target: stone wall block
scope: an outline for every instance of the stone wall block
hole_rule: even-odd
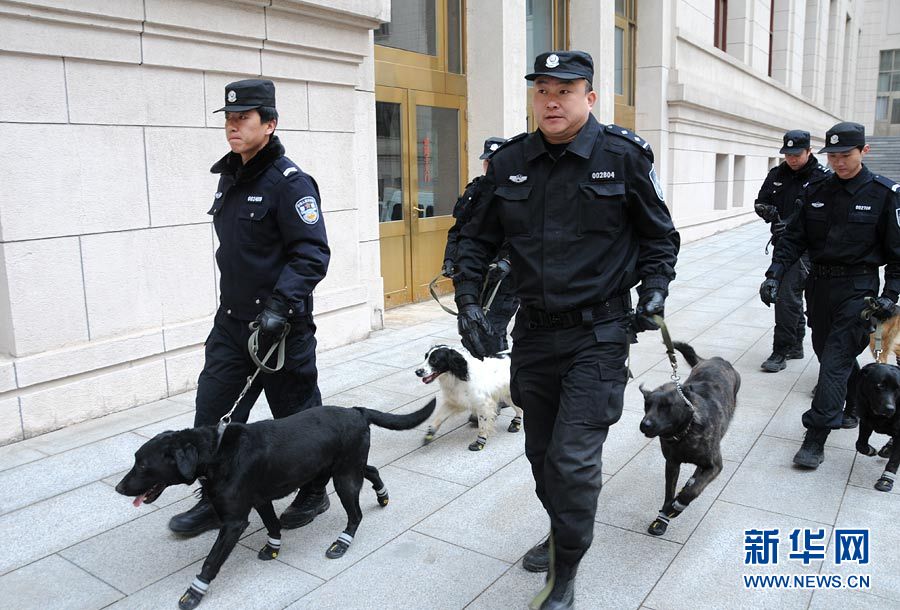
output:
[[[213,323],[213,318],[210,316],[204,318],[183,323],[166,326],[163,330],[163,334],[166,350],[170,351],[185,347],[198,345],[204,343],[211,330]]]
[[[124,29],[106,27],[87,23],[54,21],[10,14],[1,14],[0,19],[0,32],[3,32],[2,46],[5,51],[26,53],[44,56],[69,57],[123,62],[137,64],[141,62],[141,39],[139,22],[130,25],[116,24]]]
[[[260,54],[257,44],[239,43],[225,44],[190,38],[174,38],[147,30],[142,37],[143,63],[150,65],[167,66],[191,69],[260,74]]]
[[[7,398],[0,401],[0,446],[24,439],[19,406],[19,399],[16,397]]]
[[[354,118],[356,107],[355,92],[352,87],[317,83],[309,83],[309,129],[319,131],[341,131],[352,132],[354,128]]]
[[[269,8],[266,12],[266,37],[268,41],[306,47],[324,51],[333,51],[358,56],[359,60],[369,52],[367,30],[333,21],[317,19],[309,16],[291,13]]]
[[[326,213],[357,208],[367,205],[374,207],[374,202],[358,202],[355,193],[355,179],[353,166],[348,162],[336,162],[336,160],[353,158],[353,134],[345,133],[301,132],[283,132],[280,137],[286,149],[286,153],[298,166],[315,179],[320,189],[322,208]]]
[[[15,176],[15,180],[5,180],[0,192],[0,207],[2,211],[2,240],[7,241],[129,229],[147,226],[148,220],[142,127],[128,127],[20,124],[0,123],[0,141],[32,144],[25,146],[7,147],[1,157],[8,176]]]
[[[170,356],[165,359],[167,379],[167,390],[169,395],[174,395],[197,388],[198,378],[204,364],[204,350],[200,348]]]
[[[222,34],[232,37],[245,37],[263,39],[266,35],[265,8],[244,3],[209,0],[193,0],[189,2],[182,0],[146,0],[146,21],[153,24],[198,30],[208,33]]]
[[[10,122],[65,123],[67,119],[65,78],[62,58],[30,56],[4,53],[0,52],[0,72],[8,82],[17,85],[0,87],[0,122]]]

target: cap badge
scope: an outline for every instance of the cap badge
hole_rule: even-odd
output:
[[[830,144],[837,144],[839,141],[839,137],[837,134],[833,134],[829,140]]]
[[[824,206],[825,204],[822,202],[814,202],[810,205],[814,208],[820,208]]]
[[[491,151],[495,151],[499,148],[499,144],[498,143],[494,143],[489,146],[489,150]]]
[[[787,146],[789,147],[793,147],[794,145],[794,141],[792,140],[788,140],[787,142]]]
[[[558,67],[559,63],[559,59],[558,55],[554,54],[550,54],[547,58],[545,64],[547,68],[554,68]]]
[[[235,91],[234,90],[230,90],[227,94],[227,102],[232,103],[236,101],[237,99],[237,95]]]
[[[517,184],[525,182],[527,180],[527,176],[521,175],[522,174],[519,174],[515,175],[511,175],[509,176],[509,180]]]

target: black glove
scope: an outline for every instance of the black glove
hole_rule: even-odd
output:
[[[490,334],[490,325],[480,305],[473,303],[461,306],[458,316],[458,330],[463,346],[475,357],[481,360],[488,354],[487,347],[487,340]]]
[[[773,224],[773,235],[777,238],[781,238],[785,232],[787,227],[786,223],[782,221],[778,221]]]
[[[775,222],[778,218],[778,213],[777,209],[774,205],[758,203],[754,203],[754,209],[758,216],[759,216],[767,223]]]
[[[665,295],[663,291],[659,289],[648,288],[642,291],[639,297],[638,305],[635,310],[634,324],[636,332],[641,332],[645,330],[656,330],[660,327],[652,320],[653,316],[658,315],[664,318],[664,309]]]
[[[488,269],[487,280],[489,284],[493,284],[502,280],[509,274],[511,268],[508,259],[499,259]]]
[[[287,318],[288,306],[280,299],[273,296],[269,298],[263,311],[257,316],[256,320],[259,324],[259,328],[261,335],[271,338],[280,338],[284,331],[287,323]]]
[[[871,301],[872,316],[879,320],[886,320],[895,314],[896,304],[890,297],[883,295]]]
[[[774,278],[767,278],[760,286],[759,294],[762,302],[768,306],[770,306],[777,301],[777,295],[780,284],[780,281]]]
[[[444,277],[451,278],[454,274],[454,264],[453,260],[448,258],[444,260],[442,270],[441,272]]]

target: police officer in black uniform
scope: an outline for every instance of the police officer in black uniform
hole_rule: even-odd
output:
[[[807,289],[813,348],[820,362],[818,381],[811,407],[801,418],[806,430],[804,442],[792,461],[799,466],[814,469],[824,460],[824,445],[830,430],[842,427],[842,405],[852,397],[859,368],[856,358],[869,343],[870,325],[860,314],[867,306],[864,299],[878,295],[880,266],[885,265],[885,286],[874,302],[873,315],[884,320],[893,313],[900,289],[900,201],[897,184],[868,170],[861,161],[869,149],[865,142],[864,126],[843,121],[826,132],[826,145],[820,152],[825,152],[834,173],[824,180],[809,185],[801,195],[801,208],[775,247],[772,263],[760,288],[761,300],[767,304],[775,302],[786,271],[808,250],[812,264]]]
[[[226,85],[224,110],[226,135],[231,151],[211,167],[212,173],[221,175],[210,212],[219,242],[216,258],[220,273],[220,303],[205,349],[205,364],[198,381],[194,426],[214,424],[228,412],[256,367],[248,352],[249,322],[257,321],[260,334],[260,357],[287,330],[285,367],[274,374],[259,374],[231,417],[236,422],[246,422],[253,405],[263,389],[274,418],[281,418],[322,403],[317,381],[315,325],[312,318],[312,291],[325,275],[330,257],[317,183],[288,158],[275,132],[278,117],[273,82],[251,78]],[[328,507],[324,481],[319,481],[302,491],[281,518],[283,528],[300,527]],[[192,509],[170,519],[170,530],[191,536],[219,526],[218,518],[205,498]]]
[[[637,330],[656,328],[650,317],[662,313],[680,242],[663,199],[648,143],[625,128],[600,125],[590,112],[597,95],[592,89],[593,63],[589,54],[578,51],[558,51],[539,54],[527,79],[534,81],[533,104],[538,130],[512,138],[493,154],[472,220],[462,230],[455,286],[459,329],[464,344],[476,357],[486,354],[479,338],[487,326],[478,300],[484,271],[504,241],[509,241],[513,284],[522,302],[512,335],[511,376],[512,399],[525,410],[526,454],[532,466],[537,494],[551,519],[551,537],[525,556],[534,570],[550,567],[546,586],[532,603],[545,609],[573,608],[575,574],[579,563],[592,541],[596,504],[602,481],[601,456],[608,429],[621,417],[627,372],[625,363],[628,344],[632,336],[630,289],[640,282],[638,305],[634,322]]]
[[[486,285],[482,299],[482,306],[490,305],[486,315],[491,327],[491,334],[484,337],[489,356],[508,349],[507,328],[512,317],[518,308],[519,302],[512,289],[512,283],[508,277],[510,270],[508,255],[508,244],[503,245],[488,270]],[[477,176],[467,186],[453,208],[454,225],[449,229],[442,272],[445,277],[452,277],[455,271],[455,261],[458,257],[458,245],[461,229],[471,219],[475,202],[477,202],[482,176]],[[479,157],[483,162],[483,172],[487,172],[492,154],[506,141],[502,137],[489,137],[484,142],[483,154]],[[472,415],[469,420],[477,424],[477,417]]]
[[[809,131],[793,130],[784,134],[782,147],[779,152],[784,155],[784,161],[770,170],[760,190],[755,203],[755,211],[763,220],[771,225],[772,243],[775,244],[783,233],[789,221],[800,207],[796,203],[801,190],[809,184],[825,179],[831,172],[827,167],[821,165],[811,152]],[[786,359],[803,359],[803,344],[806,322],[804,315],[803,292],[809,268],[809,257],[804,253],[799,260],[786,271],[782,280],[775,308],[775,323],[772,354],[760,367],[767,372],[777,372],[786,368]]]

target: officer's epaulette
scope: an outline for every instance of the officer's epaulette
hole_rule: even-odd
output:
[[[617,136],[626,140],[637,146],[649,154],[652,154],[649,143],[635,133],[623,127],[614,124],[610,124],[605,127],[607,132]]]
[[[900,189],[900,185],[893,181],[883,176],[879,175],[874,175],[874,181],[886,187],[892,191],[896,193]]]
[[[817,169],[821,171],[825,174],[831,174],[832,172],[831,168],[820,163],[819,165],[818,163]]]
[[[492,156],[504,148],[511,144],[522,140],[529,135],[529,132],[524,132],[511,137],[499,145],[491,154]]]
[[[282,156],[274,161],[273,165],[282,173],[285,178],[288,178],[300,172],[299,168],[291,161],[286,157]]]

